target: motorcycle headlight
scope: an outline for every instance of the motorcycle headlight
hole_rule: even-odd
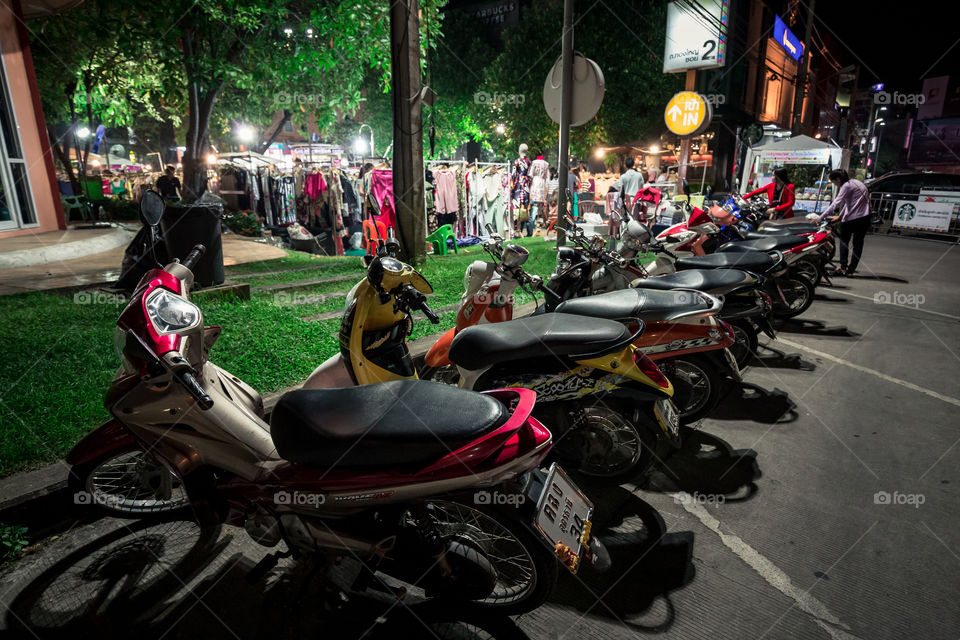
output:
[[[156,288],[148,297],[146,301],[146,308],[148,316],[157,332],[161,334],[172,333],[197,326],[201,320],[201,312],[197,306],[185,300],[162,288]]]

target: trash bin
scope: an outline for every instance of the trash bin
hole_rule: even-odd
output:
[[[178,258],[182,261],[197,243],[206,246],[206,252],[193,269],[196,284],[201,287],[222,284],[225,279],[221,233],[222,207],[215,205],[181,205],[167,205],[160,225],[170,259]]]

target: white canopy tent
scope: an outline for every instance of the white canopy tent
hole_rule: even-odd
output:
[[[752,175],[771,173],[774,167],[794,164],[817,165],[829,165],[830,169],[848,168],[850,151],[842,149],[837,145],[812,138],[805,135],[798,135],[791,138],[748,149],[740,183],[745,186]]]

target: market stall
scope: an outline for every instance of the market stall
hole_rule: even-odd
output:
[[[781,166],[800,165],[819,165],[823,167],[824,177],[829,170],[841,168],[846,169],[849,164],[849,150],[842,149],[836,144],[815,139],[805,135],[798,135],[793,137],[761,146],[748,149],[741,181],[742,189],[746,189],[749,184],[751,190],[764,186],[772,180],[774,169]],[[817,185],[797,192],[794,208],[799,211],[818,211],[822,202],[830,198],[825,186],[830,186],[822,179]]]

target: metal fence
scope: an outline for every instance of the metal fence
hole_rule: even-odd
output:
[[[917,202],[921,197],[918,189],[911,192],[890,192],[870,191],[870,198],[871,211],[874,222],[874,230],[879,233],[894,233],[907,236],[939,236],[956,238],[960,237],[960,198],[956,198],[949,226],[948,231],[921,230],[892,226],[899,201]],[[931,195],[936,196],[937,192],[945,192],[943,197],[956,195],[960,190],[955,187],[923,188],[924,196]]]

